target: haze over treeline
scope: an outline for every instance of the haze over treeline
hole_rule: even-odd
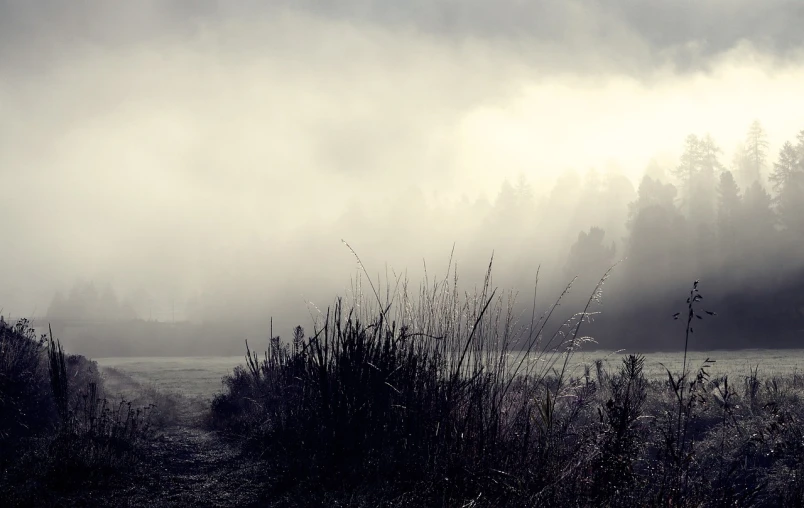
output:
[[[234,323],[250,329],[264,327],[270,317],[283,335],[346,292],[357,265],[343,238],[357,251],[370,274],[407,274],[416,285],[426,260],[428,273],[443,276],[453,243],[462,284],[479,284],[491,253],[495,253],[494,285],[519,290],[522,310],[528,309],[537,269],[541,265],[538,304],[544,309],[574,275],[581,275],[563,309],[575,311],[608,266],[623,258],[604,287],[604,304],[593,329],[602,347],[674,348],[670,316],[682,308],[685,288],[699,277],[720,318],[701,325],[702,347],[792,346],[804,327],[802,144],[802,6],[789,2],[640,3],[623,0],[602,6],[595,2],[346,2],[326,9],[315,3],[199,2],[78,3],[0,1],[0,174],[3,178],[0,306],[4,315]]]

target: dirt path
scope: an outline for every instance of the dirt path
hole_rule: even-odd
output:
[[[261,494],[264,490],[266,465],[260,461],[243,456],[238,447],[202,427],[200,418],[203,404],[174,395],[169,399],[162,400],[163,405],[175,404],[164,411],[171,416],[160,427],[154,430],[151,438],[144,445],[143,453],[144,461],[135,472],[111,489],[100,492],[84,492],[72,500],[74,505],[111,506],[184,507],[242,507],[271,505]],[[113,397],[126,396],[130,401],[135,394],[147,394],[139,402],[147,402],[148,389],[121,372],[112,370],[104,372],[107,396]]]
[[[201,506],[232,507],[266,505],[266,500],[260,497],[260,480],[265,465],[243,457],[236,448],[209,431],[188,427],[171,427],[158,432],[154,439],[145,445],[148,458],[139,481],[142,485],[128,496],[130,506]]]

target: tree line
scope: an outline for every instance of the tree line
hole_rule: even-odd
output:
[[[562,172],[551,189],[536,189],[526,176],[502,183],[494,198],[464,196],[451,204],[429,199],[421,188],[394,189],[381,207],[366,207],[356,198],[348,198],[344,211],[325,221],[314,221],[282,238],[262,243],[246,242],[232,251],[248,254],[219,262],[232,268],[221,280],[210,279],[186,304],[176,302],[189,320],[268,324],[271,317],[279,330],[308,322],[316,308],[324,310],[334,296],[345,292],[344,273],[355,262],[350,251],[337,251],[342,239],[349,241],[373,276],[382,271],[391,281],[406,270],[414,284],[426,271],[430,276],[442,269],[453,243],[461,280],[469,286],[481,278],[493,252],[495,286],[519,290],[518,307],[523,313],[531,310],[528,294],[538,276],[538,305],[543,309],[577,276],[562,306],[566,314],[579,309],[605,271],[616,264],[604,286],[601,313],[591,328],[603,348],[672,349],[677,345],[665,322],[674,312],[692,280],[702,279],[720,319],[704,324],[718,333],[702,333],[693,348],[797,346],[804,324],[804,130],[773,154],[764,127],[756,120],[729,161],[711,134],[691,134],[681,141],[681,154],[675,161],[653,160],[636,184],[617,169]],[[114,302],[78,288],[67,296],[54,299],[50,315],[105,312],[92,301]],[[128,305],[126,309],[105,311],[130,317],[132,306],[144,320],[148,305]]]

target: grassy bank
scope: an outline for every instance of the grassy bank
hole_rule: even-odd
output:
[[[349,305],[339,301],[308,337],[300,327],[289,342],[275,336],[262,356],[248,351],[246,363],[225,379],[227,389],[213,400],[208,424],[242,441],[246,450],[272,459],[271,497],[289,506],[333,502],[370,506],[800,506],[804,500],[804,412],[800,401],[804,380],[800,376],[760,379],[755,374],[739,379],[708,376],[709,361],[683,367],[684,374],[669,372],[665,381],[650,381],[643,375],[643,357],[625,356],[619,368],[607,370],[598,362],[579,372],[571,369],[571,357],[587,339],[580,334],[600,291],[600,284],[581,313],[553,328],[549,320],[555,305],[542,316],[514,316],[510,298],[492,291],[489,278],[474,294],[459,294],[454,278],[422,286],[413,299],[404,287],[387,292],[384,302],[372,286],[371,299],[357,299]],[[696,282],[680,317],[679,341],[686,349],[694,339],[694,322],[706,316]]]
[[[59,343],[47,335],[38,335],[24,320],[12,325],[0,319],[0,497],[5,505],[39,506],[49,504],[66,495],[88,489],[106,488],[123,479],[138,463],[139,444],[149,430],[152,406],[138,407],[124,400],[112,401],[105,397],[103,383],[96,364],[82,356],[66,354]]]

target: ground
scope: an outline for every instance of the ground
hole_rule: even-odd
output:
[[[125,493],[125,505],[136,506],[201,506],[234,507],[264,505],[266,500],[260,498],[261,462],[242,457],[238,449],[211,432],[194,427],[176,426],[161,430],[147,446],[150,457],[139,474],[138,485]]]
[[[263,460],[242,456],[239,446],[204,428],[201,422],[202,403],[180,397],[171,421],[155,430],[152,437],[144,445],[143,461],[132,474],[128,474],[102,490],[83,490],[65,499],[59,499],[55,506],[146,506],[150,508],[173,507],[234,507],[265,506],[273,503],[263,497],[266,467]],[[103,369],[108,397],[130,396],[141,387],[127,376],[117,371]]]

